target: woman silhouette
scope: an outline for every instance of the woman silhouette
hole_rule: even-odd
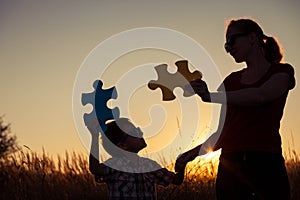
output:
[[[220,89],[216,92],[209,92],[206,84],[203,80],[198,80],[191,82],[191,86],[204,102],[222,103],[221,113],[225,114],[224,126],[219,125],[219,129],[206,141],[193,149],[181,155],[176,162],[176,170],[180,170],[186,163],[195,159],[199,155],[206,154],[208,149],[217,150],[222,148],[216,184],[217,198],[222,199],[289,199],[290,195],[289,183],[286,171],[284,159],[282,155],[281,140],[279,132],[281,120],[288,93],[295,85],[294,71],[292,65],[280,63],[283,57],[278,43],[275,38],[266,36],[259,25],[254,21],[250,19],[239,19],[237,20],[231,20],[227,27],[225,49],[234,59],[237,63],[246,62],[246,67],[227,76],[223,82],[225,91]],[[223,99],[226,94],[226,101]]]

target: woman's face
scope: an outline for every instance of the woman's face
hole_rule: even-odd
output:
[[[227,29],[226,37],[225,50],[234,58],[237,63],[240,63],[246,61],[249,54],[251,50],[251,46],[250,37],[249,38],[250,33],[241,31],[236,28],[232,27],[231,27]]]

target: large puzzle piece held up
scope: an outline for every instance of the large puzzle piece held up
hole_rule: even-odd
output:
[[[120,113],[118,108],[109,109],[107,106],[107,102],[111,99],[116,99],[117,97],[117,92],[114,86],[108,89],[102,89],[103,83],[101,80],[96,80],[93,84],[94,91],[90,93],[83,93],[82,96],[81,100],[83,105],[89,104],[93,105],[93,111],[90,113],[85,113],[83,117],[84,117],[84,121],[86,126],[87,126],[89,121],[93,119],[97,119],[99,123],[101,129],[100,132],[105,132],[107,128],[105,122],[108,120],[116,119],[119,118]]]
[[[175,63],[175,64],[178,68],[176,73],[170,73],[166,70],[168,66],[166,64],[162,64],[155,67],[156,73],[157,71],[158,78],[157,80],[153,80],[148,83],[148,88],[152,90],[159,88],[161,89],[163,96],[163,101],[168,101],[173,100],[176,98],[174,94],[173,93],[174,88],[179,87],[183,89],[184,91],[183,96],[187,97],[193,95],[193,93],[187,91],[185,88],[189,83],[191,81],[202,78],[202,75],[200,71],[198,71],[190,72],[188,68],[188,61],[186,60],[180,60]]]

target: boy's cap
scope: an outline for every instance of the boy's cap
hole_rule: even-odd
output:
[[[119,126],[119,124],[124,123],[130,123],[128,119],[126,118],[121,118],[115,121],[110,121],[107,125],[107,129],[104,133],[107,138],[114,144],[116,145],[125,140],[128,136],[128,134],[123,131]]]

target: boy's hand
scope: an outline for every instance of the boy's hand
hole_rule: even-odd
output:
[[[88,121],[87,126],[87,127],[89,131],[92,135],[93,136],[99,136],[100,128],[100,127],[99,123],[97,119],[92,119]]]
[[[187,152],[186,152],[178,156],[178,157],[175,164],[175,171],[177,172],[184,171],[185,167],[186,167],[187,163],[193,160],[191,153],[189,151]]]
[[[193,160],[198,156],[202,146],[202,144],[199,145],[192,149],[178,156],[178,157],[175,164],[175,171],[178,172],[181,170],[185,170],[184,169],[187,163]]]

